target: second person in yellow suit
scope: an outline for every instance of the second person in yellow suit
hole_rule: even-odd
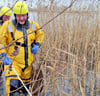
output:
[[[1,28],[4,22],[10,19],[10,17],[12,14],[12,13],[9,7],[2,7],[0,10],[0,28]],[[4,94],[3,93],[3,82],[1,82],[2,80],[1,76],[3,71],[3,67],[1,61],[0,62],[0,87],[1,85],[0,90],[0,95]],[[0,53],[4,52],[5,49],[1,49],[3,50],[0,50]],[[4,45],[0,44],[0,48],[3,48],[3,46]]]
[[[0,10],[0,29],[5,21],[9,20],[12,14],[12,12],[10,8],[8,7],[2,7]],[[0,48],[4,47],[2,46],[4,45],[0,44]],[[0,54],[2,51],[3,50],[0,50]]]
[[[12,14],[12,12],[11,9],[9,7],[3,7],[0,9],[0,29],[5,21],[9,20]],[[0,53],[4,52],[5,49],[0,50]],[[3,45],[2,44],[0,44],[0,48],[3,48]],[[1,72],[0,75],[1,75]],[[1,61],[0,62],[1,63]],[[1,38],[2,39],[2,38]],[[1,65],[0,66],[1,66]],[[1,68],[1,67],[0,67]]]
[[[5,73],[6,79],[7,77],[6,84],[7,88],[8,96],[19,96],[20,93],[18,89],[17,91],[11,93],[11,91],[15,90],[20,87],[20,81],[15,72],[12,68],[12,70],[7,69],[10,64],[12,64],[12,65],[15,69],[18,74],[23,81],[24,83],[29,82],[30,82],[31,78],[32,68],[32,62],[34,61],[33,54],[37,54],[38,51],[44,39],[44,32],[40,31],[42,30],[38,30],[36,29],[39,29],[39,24],[34,21],[28,19],[28,8],[25,2],[19,1],[14,5],[13,10],[13,11],[15,18],[14,20],[10,20],[4,23],[1,29],[0,36],[0,38],[4,37],[3,38],[1,41],[1,42],[3,45],[5,47],[13,42],[14,42],[10,47],[6,48],[6,52],[0,53],[3,54],[4,54],[2,61],[4,65]],[[14,52],[15,48],[15,45],[18,49],[19,47],[19,52],[16,56],[10,55]],[[23,87],[22,92],[24,89],[24,94],[27,94],[27,92]],[[31,32],[32,32],[34,33],[29,34],[27,34]],[[33,32],[35,30],[36,30],[38,31]],[[17,39],[20,38],[22,39]],[[6,57],[5,55],[6,53]],[[29,87],[28,85],[27,87]]]

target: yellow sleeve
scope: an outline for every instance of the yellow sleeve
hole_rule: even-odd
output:
[[[7,30],[8,22],[5,22],[0,29],[0,45],[1,43],[3,47],[7,46],[8,42],[7,38],[8,36],[7,32],[8,34]],[[6,49],[1,49],[3,50],[1,51],[0,49],[0,53],[4,50],[4,53]]]
[[[43,32],[40,30],[39,29],[36,33],[36,42],[39,42],[41,45],[44,39],[44,32]],[[36,23],[36,29],[37,29],[41,28],[38,26],[40,25]]]

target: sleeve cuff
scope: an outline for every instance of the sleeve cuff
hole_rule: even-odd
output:
[[[34,44],[38,46],[39,46],[40,49],[41,45],[38,41],[37,43]]]

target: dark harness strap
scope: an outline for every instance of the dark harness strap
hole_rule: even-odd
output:
[[[12,39],[15,40],[13,33],[14,32],[10,32],[11,34]]]
[[[11,76],[6,76],[6,78],[13,77],[17,77],[17,75],[9,75]]]
[[[28,47],[27,44],[19,42],[16,42],[16,45],[18,45],[22,47]],[[12,39],[15,40],[13,33],[14,32],[10,32],[11,34]],[[32,48],[34,43],[35,45],[35,39],[34,42],[31,43]]]
[[[6,76],[6,78],[13,77],[17,77],[17,75],[9,75],[11,76]],[[31,78],[31,77],[27,79],[24,79],[20,78],[23,80],[30,80]]]
[[[22,47],[29,47],[25,44],[20,42],[16,42],[16,45],[18,45]]]

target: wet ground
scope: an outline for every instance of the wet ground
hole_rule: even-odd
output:
[[[65,75],[66,78],[63,78],[60,76],[56,81],[57,86],[55,86],[54,91],[54,95],[52,96],[73,96],[72,89],[73,91],[73,86],[71,81],[67,79],[68,78],[70,77],[67,75]],[[100,91],[98,88],[97,90],[96,79],[95,77],[95,82],[94,89],[96,90],[92,91],[93,89],[92,90],[93,86],[93,84],[94,80],[93,82],[94,78],[93,80],[94,76],[93,78],[93,72],[89,73],[86,73],[86,79],[85,92],[85,96],[100,96]],[[50,88],[49,87],[45,95],[41,94],[40,96],[51,96],[52,92],[52,87],[51,89],[52,85],[51,83]],[[0,96],[4,96],[2,95],[1,94],[3,94],[3,83],[4,85],[3,79],[1,83],[0,82]],[[80,89],[76,89],[75,91],[74,89],[76,96],[82,96]],[[100,83],[99,81],[98,85]],[[90,76],[91,73],[91,78]],[[84,91],[84,86],[83,89]],[[25,95],[20,95],[23,96]]]

